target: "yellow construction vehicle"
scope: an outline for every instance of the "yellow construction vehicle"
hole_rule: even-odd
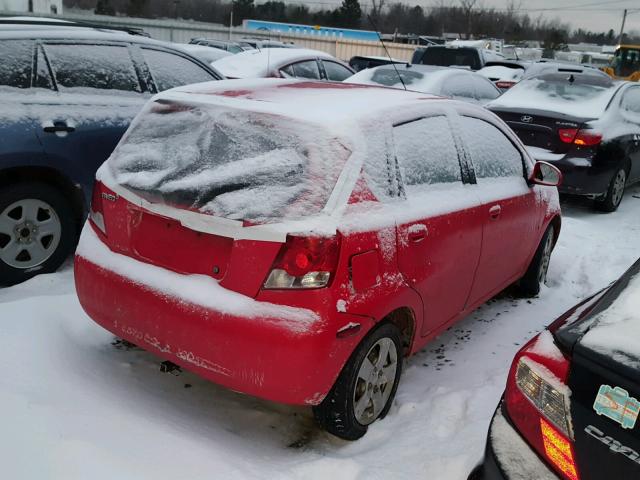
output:
[[[640,45],[619,45],[616,49],[613,59],[611,61],[610,66],[601,69],[613,78],[617,80],[640,81]]]

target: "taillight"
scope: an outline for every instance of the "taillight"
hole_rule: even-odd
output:
[[[602,140],[602,134],[591,130],[570,128],[571,129],[559,129],[558,133],[560,140],[564,143],[572,143],[581,146],[595,146],[600,144]]]
[[[574,139],[578,133],[578,129],[559,129],[558,132],[561,141],[565,143],[573,143]]]
[[[498,81],[494,84],[499,88],[504,89],[508,89],[514,86],[517,82],[513,81]]]
[[[570,363],[566,356],[555,345],[552,334],[545,330],[523,347],[514,359],[509,376],[505,393],[505,405],[510,418],[517,428],[538,453],[546,459],[562,477],[568,480],[579,480],[573,448],[573,432],[570,411],[570,391],[567,385]]]
[[[102,233],[106,235],[106,229],[104,221],[103,209],[102,196],[102,186],[101,182],[97,181],[94,184],[89,214],[89,218],[93,225],[95,225]]]
[[[574,144],[582,146],[595,146],[600,144],[602,140],[602,134],[600,133],[588,130],[580,130],[577,134],[573,142]]]
[[[319,288],[327,286],[337,266],[339,250],[339,237],[303,237],[290,235],[280,251],[264,284],[265,289],[298,289]]]

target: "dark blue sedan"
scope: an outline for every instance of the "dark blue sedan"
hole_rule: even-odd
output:
[[[205,64],[168,44],[124,31],[98,29],[71,23],[56,23],[1,20],[0,25],[0,183],[0,285],[16,284],[38,273],[55,271],[74,247],[90,201],[95,171],[108,157],[138,111],[152,94],[177,86],[220,79],[220,75]]]

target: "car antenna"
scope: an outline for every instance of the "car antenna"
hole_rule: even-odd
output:
[[[367,14],[367,18],[372,25],[385,52],[390,61],[391,64],[403,87],[405,91],[407,91],[407,87],[400,74],[395,63],[390,55],[388,50],[378,30],[377,26],[373,20],[370,15]]]

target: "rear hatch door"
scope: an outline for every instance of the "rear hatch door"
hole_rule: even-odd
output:
[[[579,476],[583,480],[610,478],[631,479],[640,477],[640,421],[638,417],[640,409],[640,273],[639,261],[604,295],[597,308],[587,317],[567,329],[557,331],[556,335],[565,346],[569,340],[574,342],[569,383],[571,391],[571,411]]]
[[[176,101],[156,100],[145,108],[99,173],[98,196],[102,206],[106,236],[103,240],[114,250],[142,261],[181,273],[207,275],[219,280],[224,287],[251,296],[257,294],[284,242],[287,227],[323,212],[350,153],[337,139],[328,136],[315,126],[308,126],[278,116],[213,105],[189,103],[185,100]]]

